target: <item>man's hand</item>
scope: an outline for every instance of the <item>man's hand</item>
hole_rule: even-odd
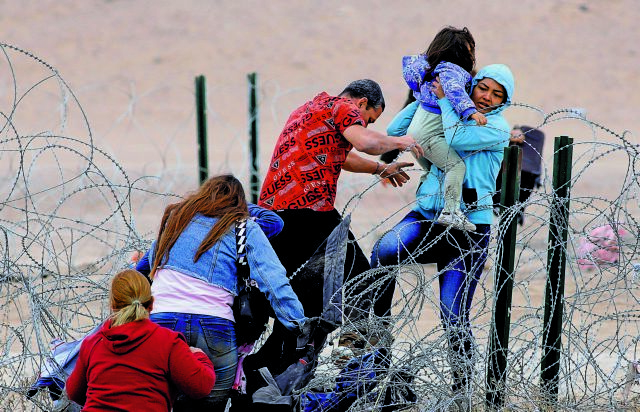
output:
[[[400,147],[398,148],[402,151],[407,151],[409,150],[418,158],[424,157],[424,151],[421,146],[417,143],[413,137],[409,135],[404,135],[406,136],[394,137],[398,142]]]
[[[386,136],[376,131],[367,129],[360,125],[352,125],[345,129],[343,135],[347,141],[349,141],[357,151],[373,155],[379,155],[394,150],[406,151],[411,150],[416,157],[424,157],[424,151],[414,138],[408,135],[402,136]]]
[[[400,187],[410,179],[408,174],[402,170],[405,167],[410,167],[414,165],[413,163],[405,162],[394,162],[384,166],[384,168],[380,174],[380,179],[387,179],[393,187]]]

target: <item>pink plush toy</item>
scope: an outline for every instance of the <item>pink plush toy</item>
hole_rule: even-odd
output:
[[[580,239],[580,244],[577,250],[577,263],[581,269],[594,269],[602,265],[610,265],[618,262],[620,255],[620,248],[619,239],[627,234],[627,231],[623,229],[620,225],[617,225],[617,232],[611,225],[607,224],[596,228],[591,231],[588,237]]]

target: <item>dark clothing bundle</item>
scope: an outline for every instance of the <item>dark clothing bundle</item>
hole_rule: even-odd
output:
[[[275,212],[285,221],[283,232],[269,240],[287,271],[291,286],[304,307],[305,316],[309,318],[321,316],[325,308],[326,294],[324,281],[327,262],[326,256],[334,257],[335,253],[326,253],[327,249],[335,246],[328,239],[334,230],[342,221],[340,214],[335,210],[324,212],[307,209],[289,209]],[[297,340],[295,335],[288,331],[276,320],[271,334],[265,343],[255,355],[249,356],[245,362],[245,369],[257,369],[267,366],[273,376],[277,376],[289,366],[297,362],[296,344]],[[370,268],[368,260],[356,242],[353,235],[349,230],[344,265],[344,284],[349,285],[351,280]],[[335,318],[332,325],[323,325],[322,320],[313,340],[318,351],[322,349],[327,328],[335,328],[341,320]],[[361,291],[356,287],[346,290],[346,302],[342,303],[348,315],[355,317],[360,316],[350,309],[353,305],[352,298],[361,297]],[[337,295],[341,292],[337,291],[333,295]]]

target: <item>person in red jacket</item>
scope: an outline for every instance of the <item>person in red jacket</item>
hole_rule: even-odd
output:
[[[115,275],[111,283],[110,302],[113,313],[98,332],[83,341],[76,366],[66,382],[65,389],[69,398],[83,407],[82,411],[170,411],[177,392],[181,391],[192,398],[200,398],[209,394],[215,384],[215,375],[212,363],[202,350],[189,347],[181,334],[155,324],[148,319],[153,303],[149,281],[136,270],[126,270]]]

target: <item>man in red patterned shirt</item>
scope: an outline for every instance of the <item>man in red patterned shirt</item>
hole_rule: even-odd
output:
[[[320,269],[311,274],[292,276],[313,254],[321,250],[326,239],[343,218],[334,207],[338,179],[342,170],[378,175],[389,180],[393,186],[402,186],[409,178],[402,168],[414,165],[403,161],[384,165],[357,155],[352,149],[372,155],[378,155],[394,149],[411,150],[418,158],[424,155],[422,148],[409,136],[390,137],[366,128],[381,115],[385,105],[381,89],[375,81],[365,79],[352,82],[336,97],[323,92],[293,111],[278,139],[260,195],[259,205],[275,211],[285,222],[283,231],[270,241],[291,279],[291,285],[301,301],[308,317],[319,316],[322,312],[323,273]],[[267,363],[273,375],[277,375],[295,360],[295,338],[276,321],[273,331],[259,357]],[[370,268],[368,260],[349,232],[345,270],[345,282]],[[357,320],[364,317],[370,302],[350,300],[347,295],[345,309],[350,320]],[[360,294],[359,289],[351,292],[353,296]]]
[[[379,163],[362,158],[350,152],[354,148],[359,151],[373,155],[384,153],[385,148],[412,149],[416,155],[423,153],[411,136],[391,137],[366,129],[367,125],[375,122],[384,109],[384,101],[379,86],[371,80],[359,80],[350,84],[338,97],[333,97],[324,92],[294,111],[290,116],[277,142],[261,191],[259,205],[272,210],[293,209],[310,209],[318,211],[329,211],[334,209],[337,181],[342,169],[352,172],[378,174],[400,186],[409,178],[401,169],[411,164],[401,162],[385,167]],[[376,101],[372,103],[367,96],[368,91]]]

